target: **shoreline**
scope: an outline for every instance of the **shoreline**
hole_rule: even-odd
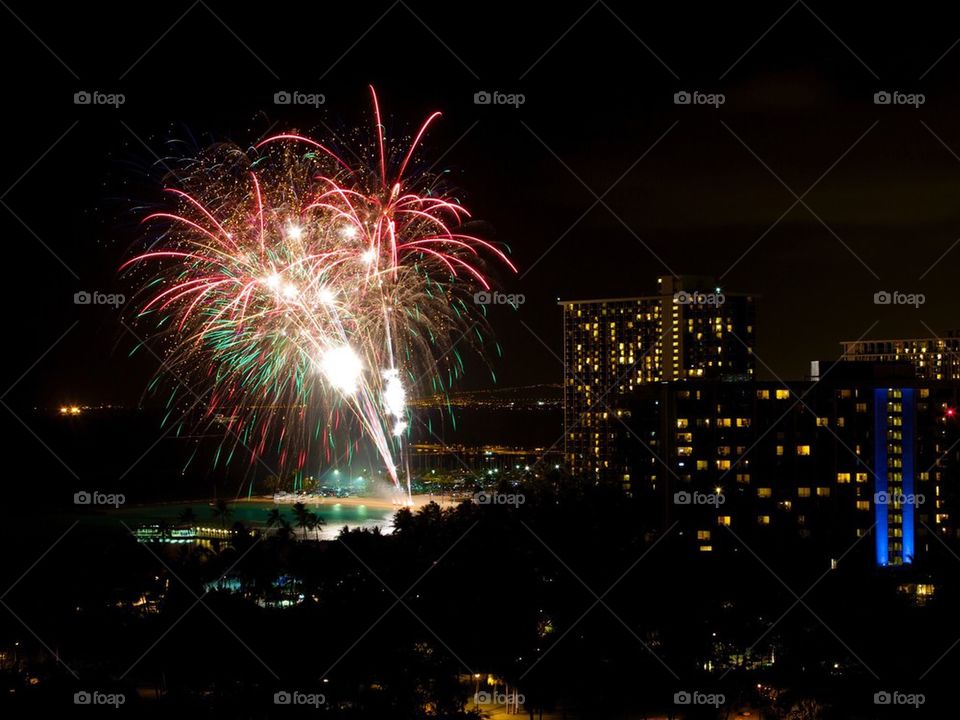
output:
[[[292,505],[297,502],[302,502],[309,507],[344,505],[353,507],[358,506],[365,506],[380,509],[392,509],[397,510],[408,506],[401,501],[377,497],[363,497],[353,496],[340,498],[336,497],[321,497],[311,498],[291,497],[286,500],[276,501],[273,495],[246,497],[229,502],[242,503],[268,503],[280,506]],[[411,509],[418,509],[427,505],[431,502],[435,502],[442,508],[455,507],[459,502],[444,496],[424,495],[413,495]]]

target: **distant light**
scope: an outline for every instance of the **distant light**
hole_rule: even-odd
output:
[[[949,417],[954,417],[956,412],[955,408],[948,408],[946,411],[946,415]]]
[[[375,257],[375,252],[371,249],[364,252],[361,256],[361,260],[366,264],[370,264],[374,261]]]
[[[300,240],[303,234],[303,230],[300,226],[296,225],[289,225],[286,230],[286,234],[288,239],[295,240]]]

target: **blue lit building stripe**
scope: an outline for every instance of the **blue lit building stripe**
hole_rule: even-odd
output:
[[[877,565],[886,566],[889,562],[888,513],[888,504],[882,504],[875,501],[878,496],[886,495],[888,491],[887,446],[887,389],[877,387],[874,391],[874,465],[875,485],[874,489],[875,507],[875,537],[876,559]]]
[[[915,421],[914,412],[915,402],[913,389],[903,389],[902,394],[903,418],[902,423],[902,457],[903,461],[902,474],[902,494],[910,501],[902,505],[902,560],[904,564],[912,563],[914,558],[915,528],[915,514],[917,506],[913,501],[915,497],[914,460],[914,447]]]

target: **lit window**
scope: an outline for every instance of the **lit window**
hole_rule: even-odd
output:
[[[850,473],[846,472],[839,472],[836,479],[838,484],[846,484],[850,483],[851,479]]]
[[[828,426],[828,418],[824,417],[818,417],[816,421],[817,426],[820,427],[824,427]]]
[[[761,487],[757,489],[757,494],[758,498],[768,498],[772,497],[772,489],[768,487]]]
[[[716,462],[716,466],[718,470],[729,470],[731,466],[731,460],[717,459]]]
[[[817,487],[816,492],[817,497],[830,497],[830,492],[831,492],[829,487]]]
[[[797,490],[798,497],[807,498],[811,496],[811,489],[808,487],[799,487]]]
[[[718,516],[718,525],[723,526],[729,527],[731,524],[731,516]]]
[[[761,525],[769,525],[770,523],[770,516],[768,515],[762,515],[758,516],[758,523]]]
[[[784,446],[780,445],[776,445],[776,455],[781,457],[784,453]]]
[[[796,450],[798,456],[810,456],[810,445],[798,445]]]
[[[867,511],[870,509],[870,505],[869,501],[865,500],[857,500],[856,503],[856,510]]]
[[[777,389],[776,392],[776,399],[781,400],[790,399],[790,391],[787,389]]]
[[[686,429],[688,426],[688,419],[684,418],[678,418],[676,422],[678,429]]]
[[[770,395],[769,390],[758,390],[757,393],[757,398],[760,399],[769,399]]]
[[[704,540],[709,541],[711,538],[711,531],[707,530],[699,530],[697,533],[697,540]]]
[[[702,471],[708,469],[709,465],[707,460],[696,460],[696,469]]]
[[[701,552],[712,552],[712,546],[708,545],[703,545],[699,548]]]

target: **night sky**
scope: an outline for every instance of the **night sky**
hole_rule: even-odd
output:
[[[960,229],[960,108],[958,27],[940,6],[886,4],[768,3],[757,9],[726,5],[661,7],[638,3],[520,4],[359,3],[245,6],[223,2],[158,4],[140,12],[117,2],[56,7],[17,1],[0,9],[0,55],[5,90],[0,222],[5,243],[7,382],[11,407],[75,402],[136,404],[156,364],[150,357],[127,359],[135,341],[119,327],[116,310],[73,304],[77,290],[128,293],[115,270],[137,238],[144,208],[159,202],[163,172],[156,158],[183,155],[218,139],[251,144],[269,130],[297,129],[322,140],[370,120],[367,84],[376,85],[390,132],[410,131],[433,109],[445,114],[428,137],[425,158],[438,158],[489,238],[510,244],[520,274],[500,276],[500,288],[527,297],[518,311],[495,307],[490,316],[505,353],[493,363],[500,385],[560,382],[560,317],[557,299],[647,294],[660,273],[720,275],[724,288],[761,294],[757,351],[761,377],[801,378],[810,359],[837,357],[840,340],[931,335],[960,326],[955,316]],[[922,308],[876,306],[872,295],[879,290],[925,293]],[[273,94],[281,89],[326,95],[321,109],[274,105]],[[82,90],[125,94],[120,108],[74,105],[73,94]],[[522,107],[475,105],[474,94],[482,90],[524,94]],[[874,104],[874,93],[885,90],[925,95],[920,108]],[[675,105],[674,92],[723,93],[722,107]],[[465,387],[485,388],[490,375],[473,361]]]

